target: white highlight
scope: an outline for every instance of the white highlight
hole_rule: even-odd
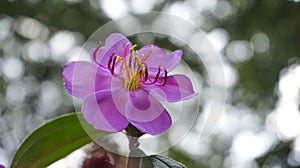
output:
[[[145,1],[137,0],[131,0],[130,3],[130,5],[133,11],[136,12],[141,12],[150,11],[154,6],[157,2],[157,0],[149,0]]]
[[[56,61],[65,61],[65,60],[61,58],[68,57],[67,52],[71,50],[77,43],[77,41],[73,33],[65,31],[61,31],[57,33],[49,40],[49,43],[52,55],[53,56],[52,59]]]
[[[279,94],[280,98],[277,104],[275,111],[276,116],[275,119],[276,124],[280,138],[285,139],[292,139],[299,135],[300,129],[300,116],[298,107],[299,103],[300,77],[299,79],[300,73],[300,67],[299,65],[297,66],[293,66],[283,73],[281,75],[279,83]]]
[[[41,35],[43,30],[46,29],[41,23],[34,19],[25,17],[21,17],[19,20],[19,26],[18,24],[15,28],[18,33],[23,36],[27,38],[32,39],[39,38]]]
[[[233,12],[232,9],[233,11],[232,7],[228,1],[220,0],[220,2],[219,0],[213,9],[212,12],[213,16],[219,19],[225,19],[229,17]]]
[[[213,29],[208,35],[208,38],[211,42],[215,49],[219,52],[221,52],[224,47],[225,47],[228,42],[229,38],[229,36],[226,30],[219,28],[215,28],[217,29]]]
[[[34,40],[27,42],[23,47],[24,53],[24,57],[26,57],[30,60],[34,62],[42,62],[46,60],[48,58],[49,54],[49,50],[47,46],[43,41],[39,40]]]
[[[249,161],[253,160],[268,151],[269,147],[270,148],[274,141],[273,139],[274,139],[270,134],[266,133],[262,133],[256,134],[252,132],[248,131],[243,131],[236,136],[233,141],[233,144],[231,148],[231,152],[233,153],[233,157],[243,161]]]
[[[102,8],[108,17],[115,19],[120,17],[128,13],[129,11],[127,3],[123,0],[101,0],[100,3]]]
[[[268,37],[265,33],[256,33],[251,39],[251,43],[253,44],[255,52],[259,53],[263,53],[269,50],[270,42],[270,41]]]
[[[227,57],[229,58],[231,62],[236,63],[241,63],[248,60],[252,58],[254,52],[253,47],[248,41],[232,41],[227,45],[226,52]]]
[[[19,59],[15,57],[8,57],[10,58],[6,58],[3,63],[2,70],[4,74],[8,79],[13,80],[17,80],[21,78],[24,72],[24,67],[20,59]]]

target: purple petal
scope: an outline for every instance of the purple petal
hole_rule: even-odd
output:
[[[124,50],[127,43],[129,43],[128,47],[126,51],[126,55],[130,54],[129,53],[129,50],[132,45],[130,41],[123,35],[119,33],[115,33],[110,35],[106,38],[105,46],[99,49],[96,54],[96,57],[94,60],[94,53],[96,49],[97,48],[92,49],[90,53],[90,55],[91,59],[94,63],[96,58],[96,64],[97,63],[99,63],[102,65],[107,66],[110,58],[114,51],[115,53],[116,51],[116,55],[121,55],[119,56],[124,57]]]
[[[85,98],[82,107],[82,112],[85,119],[97,129],[109,132],[118,132],[126,128],[128,124],[129,124],[127,120],[119,111],[114,103],[112,96],[110,91],[101,91],[90,95]]]
[[[171,117],[170,116],[166,110],[164,109],[160,116],[159,116],[153,120],[148,122],[140,122],[132,120],[129,120],[129,122],[142,132],[145,133],[152,134],[150,135],[155,135],[160,134],[168,129],[172,123]]]
[[[187,76],[183,75],[173,75],[167,77],[167,81],[164,86],[156,85],[155,84],[151,85],[143,85],[144,89],[148,91],[151,95],[162,101],[174,102],[188,99],[196,95],[198,95],[194,92],[192,84],[190,80]],[[158,82],[158,83],[162,83],[163,79],[163,77],[161,77]]]
[[[65,87],[68,92],[74,96],[81,98],[83,98],[92,93],[102,90],[106,90],[111,88],[111,78],[110,74],[106,72],[103,68],[101,68],[98,66],[89,62],[82,61],[78,61],[76,62],[70,62],[65,65],[63,69],[63,78],[65,83]]]
[[[131,102],[134,106],[135,107],[139,110],[142,110],[143,111],[149,108],[151,104],[151,103],[149,99],[149,93],[148,93],[141,89],[137,89],[139,90],[130,91],[129,94],[130,92],[130,98]]]
[[[146,61],[148,67],[153,68],[158,68],[159,66],[163,69],[165,69],[166,68],[168,72],[172,71],[180,62],[182,54],[182,52],[181,50],[177,50],[169,54],[164,51],[160,48],[154,45],[153,44],[154,48],[151,55],[150,56]],[[151,48],[152,45],[147,45],[145,46],[139,50],[139,55],[142,56],[142,55],[147,56],[148,53],[150,52]]]
[[[133,94],[138,95],[134,98],[130,97],[129,100],[126,105],[125,109],[126,117],[128,120],[140,122],[148,122],[153,120],[158,117],[163,113],[165,109],[164,108],[158,100],[154,97],[150,95],[142,89],[139,89],[134,91],[135,93]],[[132,91],[130,91],[129,94],[132,95]]]
[[[114,103],[119,111],[128,119],[140,122],[147,122],[153,120],[162,114],[164,110],[164,108],[160,103],[155,97],[151,96],[145,91],[141,89],[139,89],[132,91],[122,88],[121,88],[113,91],[112,90],[112,95]]]

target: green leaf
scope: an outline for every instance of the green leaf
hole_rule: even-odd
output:
[[[37,129],[30,134],[24,141],[21,145],[16,152],[14,156],[11,164],[11,168],[18,168],[22,167],[39,168],[45,167],[62,158],[66,156],[75,150],[90,142],[95,138],[99,138],[104,136],[108,134],[108,133],[97,130],[91,125],[84,120],[81,113],[73,113],[64,115],[50,121]]]
[[[184,165],[176,161],[169,158],[158,155],[152,155],[148,157],[151,161],[154,167],[157,168],[187,168]]]

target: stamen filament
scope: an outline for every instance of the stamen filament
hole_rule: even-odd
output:
[[[129,65],[128,63],[130,70],[131,68],[133,55],[134,53],[134,48],[138,45],[135,45],[131,47],[130,50],[129,61]]]
[[[145,63],[146,68],[145,66],[145,71],[144,80],[147,81],[148,77],[148,68],[146,64]]]
[[[98,51],[101,47],[101,41],[100,41],[95,50],[93,53],[93,60],[98,64],[99,64],[96,59],[96,55]]]
[[[143,60],[144,63],[151,55],[154,49],[154,45],[151,45],[151,49],[150,50],[146,56]]]
[[[129,45],[129,42],[128,42],[125,47],[123,53],[124,63],[126,75],[125,74],[125,78],[127,74],[130,79],[130,73],[131,73],[126,62],[126,57],[127,57],[126,53]]]
[[[128,47],[130,43],[128,42],[127,42],[124,49],[123,54],[123,58],[126,58],[127,55],[126,54]]]
[[[113,57],[116,53],[116,51],[114,51],[111,55],[109,60],[108,63],[108,69],[111,70],[111,65]]]
[[[165,74],[164,75],[164,79],[162,83],[162,87],[163,86],[166,84],[167,80],[167,71],[168,70],[164,69]]]
[[[96,58],[97,57],[97,53],[101,47],[101,41],[100,41],[97,46],[94,52],[93,53],[93,59],[97,65],[98,65],[106,69],[107,69],[107,67],[99,63]]]
[[[117,77],[122,76],[124,77],[120,77],[123,82],[123,87],[128,89],[131,90],[135,90],[139,88],[141,82],[142,83],[148,85],[154,84],[157,85],[163,86],[166,84],[167,80],[167,73],[168,73],[166,69],[164,69],[164,76],[162,80],[160,78],[162,70],[160,66],[158,66],[157,71],[154,77],[149,78],[149,69],[146,63],[146,60],[150,57],[154,50],[154,45],[151,45],[151,48],[147,55],[143,54],[139,55],[138,51],[135,51],[136,44],[131,47],[130,48],[129,55],[127,55],[127,51],[130,43],[126,43],[123,53],[123,57],[115,54],[118,52],[114,51],[111,55],[108,61],[108,65],[106,68],[110,70],[112,76]],[[93,54],[93,58],[96,62],[96,55],[98,51],[100,48],[100,44],[99,44]],[[115,72],[116,67],[118,63],[119,62],[118,68],[118,72]],[[97,62],[96,63],[98,64],[103,67],[104,67]],[[128,60],[127,56],[129,56]]]
[[[155,78],[154,76],[154,81],[153,81],[149,78],[150,83],[145,83],[144,81],[144,84],[148,85],[155,84],[158,80],[160,73],[161,69],[159,65],[158,72],[156,74]]]
[[[167,71],[168,70],[164,69],[164,78],[162,83],[160,84],[155,83],[157,84],[155,85],[164,86],[166,84],[167,80]]]
[[[111,71],[112,76],[114,73],[114,68],[116,63],[117,57],[114,57],[112,66]]]
[[[160,74],[161,69],[159,65],[158,71],[155,77],[154,82],[155,83],[156,83]]]

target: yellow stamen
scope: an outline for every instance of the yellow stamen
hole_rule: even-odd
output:
[[[154,49],[154,45],[151,45],[151,48],[149,52],[146,56],[144,60],[142,61],[146,61],[151,55]]]
[[[126,60],[126,56],[122,57],[121,56],[117,56],[117,61],[120,61],[120,68],[124,70],[125,74],[124,75],[124,80],[123,87],[128,89],[131,90],[135,90],[139,88],[140,86],[140,77],[143,77],[144,75],[145,80],[147,80],[148,74],[147,66],[145,65],[145,61],[150,57],[154,49],[154,47],[152,44],[151,49],[149,52],[146,56],[143,53],[139,58],[139,54],[138,51],[135,50],[136,45],[133,45],[130,49],[130,51],[128,61]]]

